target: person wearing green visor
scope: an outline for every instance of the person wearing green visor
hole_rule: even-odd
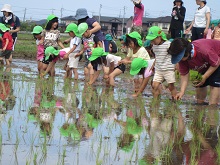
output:
[[[91,64],[95,72],[93,79],[89,83],[90,85],[94,83],[98,77],[100,73],[101,69],[101,66],[109,67],[109,71],[105,77],[106,81],[107,79],[107,84],[109,84],[114,87],[115,85],[115,83],[114,78],[122,73],[124,73],[125,69],[125,65],[123,64],[119,64],[119,62],[121,59],[121,57],[106,53],[107,52],[104,52],[103,48],[96,48],[94,49],[93,49],[91,57],[89,59],[91,62]]]
[[[85,80],[88,81],[92,81],[94,75],[94,71],[92,66],[89,60],[88,60],[92,53],[92,50],[97,47],[103,47],[102,41],[99,38],[99,37],[94,34],[92,34],[87,23],[81,23],[78,25],[78,29],[79,33],[82,37],[82,42],[84,49],[85,60],[84,69]]]
[[[43,72],[41,72],[40,77],[42,78],[48,73],[50,74],[55,67],[56,62],[59,60],[67,60],[68,58],[69,57],[65,56],[70,50],[70,48],[66,48],[59,50],[58,50],[51,46],[50,46],[46,48],[45,51],[45,55],[44,59],[46,60],[51,59],[53,59],[48,65],[46,68],[47,69]]]
[[[150,56],[149,55],[145,48],[143,47],[143,43],[141,37],[141,35],[137,32],[135,31],[131,33],[126,35],[126,40],[125,44],[128,48],[128,53],[126,58],[120,61],[119,60],[119,64],[123,63],[124,64],[131,64],[132,60],[135,58],[141,58],[145,60],[150,60]],[[134,81],[135,87],[134,91],[138,91],[140,86],[141,83],[142,85],[142,80],[143,80],[141,76],[135,75],[134,77]]]
[[[2,34],[2,51],[1,56],[0,58],[5,57],[6,67],[7,65],[6,71],[9,71],[10,70],[11,60],[9,60],[13,57],[11,57],[12,55],[13,43],[13,39],[10,33],[9,32],[10,29],[5,26],[4,24],[0,23],[0,34]],[[1,60],[3,60],[2,58]]]
[[[141,58],[136,58],[132,61],[131,65],[130,74],[133,75],[142,75],[143,79],[143,80],[139,89],[136,93],[131,96],[136,97],[143,93],[143,92],[147,85],[150,79],[150,78],[153,74],[153,67],[152,69],[155,59],[149,60],[147,61]]]
[[[167,81],[169,90],[170,90],[173,99],[175,97],[177,92],[175,87],[174,84],[176,82],[175,77],[175,65],[171,63],[171,56],[168,52],[171,42],[167,40],[165,33],[157,26],[152,26],[149,30],[148,34],[146,37],[147,40],[150,40],[153,45],[153,51],[155,54],[155,64],[154,69],[155,67],[155,72],[153,80],[153,96],[156,100],[160,94],[160,85],[164,80],[165,79]]]
[[[41,34],[43,30],[44,29],[40,26],[35,26],[33,29],[32,33],[35,39],[36,39],[37,52],[36,61],[37,59],[38,68],[39,76],[40,74],[43,70],[43,63],[42,63],[44,56],[44,46],[41,42],[40,44],[41,37],[42,38]]]
[[[43,43],[44,45],[44,49],[45,49],[50,46],[51,46],[58,50],[58,46],[59,46],[64,49],[65,48],[62,43],[60,39],[60,31],[58,29],[58,17],[56,17],[56,16],[52,14],[47,17],[47,22],[46,27],[42,32],[42,38],[40,43]],[[44,71],[48,67],[49,63],[53,61],[53,56],[50,56],[50,58],[46,60],[44,55],[44,57],[43,62],[42,60]],[[52,68],[50,72],[50,76],[54,77],[55,75],[55,68]]]
[[[65,58],[68,58],[68,61],[66,71],[65,78],[72,78],[72,73],[74,73],[74,79],[77,80],[78,78],[78,74],[77,70],[80,56],[81,56],[83,52],[81,50],[81,42],[82,42],[79,34],[77,25],[74,23],[70,23],[66,28],[65,32],[69,33],[70,38],[71,36],[70,45],[70,50],[65,56]]]

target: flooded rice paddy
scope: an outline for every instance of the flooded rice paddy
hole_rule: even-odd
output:
[[[131,77],[123,75],[116,79],[117,87],[113,90],[104,86],[100,79],[94,86],[89,86],[84,82],[83,69],[79,68],[79,81],[63,81],[63,74],[62,65],[57,65],[55,79],[38,79],[36,61],[20,60],[16,59],[13,67],[11,73],[5,73],[1,70],[0,119],[0,164],[48,164],[52,165],[56,164],[75,165],[113,165],[136,164],[142,165],[153,164],[184,165],[205,164],[210,165],[215,164],[219,164],[220,152],[219,133],[219,107],[203,106],[196,106],[189,103],[193,103],[193,96],[190,96],[182,102],[174,103],[169,99],[169,95],[165,90],[160,102],[153,102],[150,89],[146,90],[143,97],[133,99],[131,96],[133,88]]]

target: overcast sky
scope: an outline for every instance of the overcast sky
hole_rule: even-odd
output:
[[[129,0],[58,0],[1,0],[0,3],[1,9],[5,3],[10,4],[15,15],[16,15],[22,20],[24,19],[25,7],[26,11],[25,20],[31,20],[29,19],[36,20],[45,19],[49,14],[53,13],[60,18],[61,16],[65,17],[66,16],[75,15],[75,11],[79,8],[86,8],[90,16],[95,15],[99,15],[100,5],[102,5],[101,10],[101,15],[106,16],[123,17],[124,9],[125,6],[125,17],[129,17],[133,15],[133,3]],[[170,15],[173,5],[173,0],[141,0],[145,7],[145,15],[152,18],[157,17]],[[207,4],[211,9],[212,19],[220,19],[220,0],[207,0]],[[186,20],[192,20],[194,15],[195,11],[198,7],[196,4],[195,0],[183,0],[187,11],[186,14]],[[62,13],[61,11],[62,8]]]

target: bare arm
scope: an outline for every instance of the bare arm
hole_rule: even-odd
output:
[[[40,75],[42,76],[40,77],[44,77],[51,69],[55,64],[55,62],[53,60],[52,63],[51,61],[47,67],[46,71]]]
[[[58,40],[58,44],[63,50],[65,48],[63,44],[60,40]]]
[[[192,28],[194,23],[194,19],[191,24],[185,31],[185,32],[187,35]]]
[[[119,65],[123,63],[124,64],[128,64],[132,62],[130,59],[132,58],[129,57],[124,58],[123,60],[119,61]]]
[[[93,34],[101,29],[101,26],[100,25],[97,21],[92,24],[93,28],[90,30],[91,34]]]
[[[209,27],[210,23],[210,16],[211,18],[210,13],[211,12],[207,13],[206,14],[206,27],[204,31],[205,36],[208,32]]]
[[[147,85],[150,79],[150,77],[146,77],[148,78],[144,78],[139,90],[137,90],[139,91],[131,96],[136,97],[143,93],[143,92]]]
[[[20,31],[20,27],[18,27],[14,30],[9,30],[10,33],[15,33]]]
[[[9,39],[6,39],[6,42],[4,48],[3,46],[3,51],[5,51],[8,45],[9,41]]]
[[[177,93],[176,97],[175,95],[175,100],[180,100],[184,94],[188,84],[189,78],[189,73],[185,75],[181,75],[181,89],[179,93]]]

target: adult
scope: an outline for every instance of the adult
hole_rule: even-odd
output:
[[[194,19],[189,27],[189,29],[188,27],[185,32],[187,35],[192,28],[192,35],[191,40],[193,41],[199,39],[205,38],[208,32],[209,27],[210,23],[210,8],[205,4],[207,4],[206,0],[196,0],[196,4],[200,6],[199,7],[196,11],[195,16],[194,14]]]
[[[17,32],[21,31],[20,30],[20,22],[19,18],[15,15],[14,15],[12,10],[11,9],[11,5],[8,4],[4,4],[3,9],[2,7],[1,12],[3,12],[3,17],[0,18],[0,23],[6,24],[4,25],[9,28],[10,28],[10,31],[9,31],[12,35],[12,37],[14,42],[13,43],[13,49],[14,51],[14,47],[17,39]]]
[[[136,31],[140,34],[142,34],[142,23],[144,11],[144,6],[141,2],[141,0],[132,0],[134,4],[134,15],[131,29],[130,33],[134,31]]]
[[[80,23],[84,23],[84,22],[88,24],[89,29],[91,33],[92,34],[93,34],[98,37],[101,42],[102,40],[104,50],[106,51],[104,52],[108,52],[109,50],[109,45],[108,41],[105,40],[105,37],[101,31],[101,27],[99,23],[94,18],[90,18],[88,15],[87,10],[84,8],[78,8],[76,12],[75,19],[78,20],[78,26]]]
[[[178,92],[174,99],[181,99],[184,94],[186,90],[189,79],[189,71],[192,70],[198,71],[202,76],[198,83],[195,85],[196,89],[196,96],[198,104],[204,104],[204,101],[207,95],[207,86],[210,86],[210,92],[209,103],[210,105],[214,104],[218,104],[220,100],[220,42],[216,40],[201,39],[192,42],[192,43],[185,39],[181,38],[176,38],[171,44],[168,51],[172,56],[172,63],[175,64],[179,62],[179,70],[181,77],[181,88],[179,94]]]
[[[173,2],[174,6],[172,10],[172,15],[171,13],[172,18],[171,20],[169,32],[170,32],[171,36],[172,39],[179,38],[177,37],[182,37],[183,31],[183,24],[185,17],[186,9],[183,5],[183,1],[181,0],[176,0]]]

